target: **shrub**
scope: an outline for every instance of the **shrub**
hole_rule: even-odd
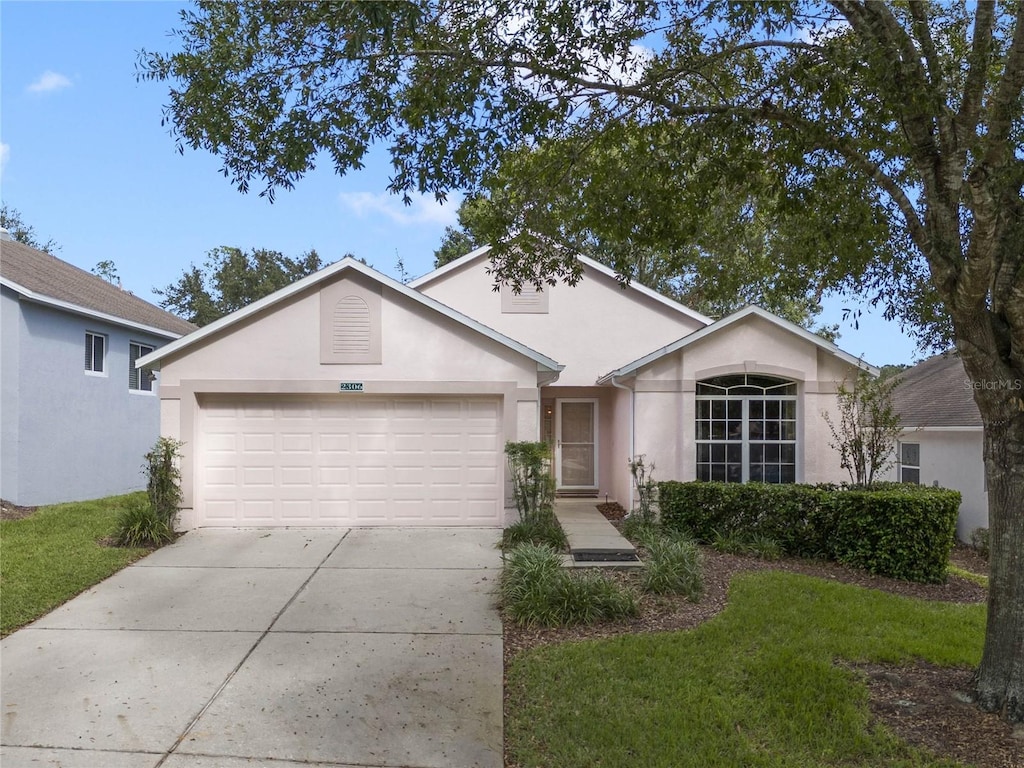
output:
[[[638,517],[641,523],[650,524],[654,522],[656,517],[655,504],[655,497],[657,489],[657,485],[653,478],[655,467],[653,461],[648,467],[645,463],[646,456],[641,454],[631,458],[628,464],[638,498],[638,507],[631,513],[630,517]]]
[[[989,540],[989,529],[985,527],[978,527],[973,529],[970,535],[970,542],[972,547],[977,550],[978,554],[987,561],[989,558],[990,547]]]
[[[503,607],[509,617],[517,623],[529,626],[562,626],[591,623],[601,620],[613,620],[636,615],[638,606],[635,596],[603,575],[592,572],[571,572],[564,569],[559,554],[546,546],[526,544],[512,548],[507,554],[499,588]]]
[[[642,588],[648,592],[659,594],[679,594],[685,596],[692,601],[697,601],[703,590],[703,582],[701,568],[701,556],[696,544],[691,541],[682,540],[666,537],[652,536],[645,543],[648,553],[641,579]]]
[[[958,491],[894,484],[888,484],[871,490],[851,489],[835,493],[832,499],[835,523],[833,555],[839,562],[886,576],[925,583],[945,582],[950,552],[954,544],[955,528],[961,497]]]
[[[170,438],[160,437],[151,450],[145,457],[146,463],[144,469],[147,475],[147,493],[151,509],[169,528],[173,530],[174,519],[179,510],[182,499],[180,484],[181,476],[178,464],[181,457],[180,450],[183,444]]]
[[[115,535],[116,542],[119,546],[130,547],[158,547],[174,539],[174,532],[170,525],[157,513],[146,499],[136,497],[129,499],[119,513],[116,520]]]
[[[868,489],[829,486],[662,482],[659,487],[662,522],[667,527],[691,532],[698,540],[722,548],[770,540],[778,546],[780,554],[808,557],[826,557],[882,575],[916,581],[935,582],[944,580],[949,553],[953,543],[960,498],[957,491],[900,484],[884,484]],[[774,552],[774,546],[761,546],[763,552]]]
[[[557,551],[564,551],[568,546],[566,535],[552,512],[548,512],[513,524],[504,529],[500,547],[506,550],[518,545],[526,543],[545,545]]]
[[[506,442],[505,451],[513,488],[513,494],[520,520],[527,521],[538,515],[542,515],[551,511],[554,497],[554,481],[550,473],[550,447],[546,442]]]
[[[764,535],[755,534],[750,536],[747,542],[747,549],[749,553],[761,559],[771,561],[779,560],[783,555],[783,551],[781,546],[776,540]]]

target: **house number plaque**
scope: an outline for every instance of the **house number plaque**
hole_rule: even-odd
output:
[[[363,392],[364,386],[362,382],[341,382],[339,386],[339,391],[344,392]]]

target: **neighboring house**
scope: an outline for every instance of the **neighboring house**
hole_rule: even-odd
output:
[[[101,497],[144,488],[143,455],[158,438],[160,420],[159,386],[150,371],[135,369],[135,360],[194,329],[193,325],[97,277],[51,255],[11,240],[4,230],[0,235],[0,402],[0,497],[14,504],[30,506]]]
[[[405,286],[348,257],[143,358],[138,364],[160,369],[164,434],[184,441],[182,526],[502,525],[512,516],[503,449],[505,441],[548,439],[555,448],[554,468],[559,492],[615,498],[628,505],[632,491],[627,461],[635,454],[645,454],[658,479],[715,479],[813,482],[839,478],[839,459],[829,447],[822,411],[834,410],[836,386],[864,364],[816,335],[751,306],[716,323],[635,283],[623,288],[608,268],[582,256],[583,278],[578,286],[557,285],[541,291],[493,291],[485,247]]]
[[[974,528],[988,527],[988,501],[983,456],[983,431],[981,415],[973,398],[972,384],[957,353],[944,353],[930,358],[900,373],[900,381],[893,393],[893,406],[903,428],[896,450],[897,462],[887,479],[926,485],[937,485],[957,490],[963,495],[956,529],[958,538],[968,542]]]

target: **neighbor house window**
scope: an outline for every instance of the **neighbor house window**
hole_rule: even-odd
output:
[[[90,332],[85,332],[85,371],[93,373],[103,373],[105,370],[105,360],[106,336]]]
[[[901,442],[899,445],[899,478],[901,483],[916,484],[920,484],[920,447],[919,443],[911,443]]]
[[[743,482],[792,483],[796,481],[797,420],[796,384],[782,379],[755,374],[740,374],[713,378],[698,383],[696,389],[696,476],[698,480],[725,482]]]
[[[152,392],[154,377],[150,368],[136,368],[136,360],[154,351],[154,347],[136,342],[130,342],[129,367],[129,389],[133,391],[139,391]]]

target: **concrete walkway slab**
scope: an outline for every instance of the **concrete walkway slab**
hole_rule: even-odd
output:
[[[4,714],[2,740],[5,747],[11,746],[164,753],[172,748],[185,726],[195,717],[259,639],[259,633],[164,632],[93,630],[48,630],[28,628],[3,639],[2,701]]]
[[[325,633],[320,634],[271,633],[213,704],[201,717],[178,750],[178,754],[225,755],[276,760],[341,762],[365,766],[415,766],[425,768],[449,768],[453,766],[500,766],[502,762],[501,716],[502,710],[501,667],[501,636]]]
[[[220,569],[211,577],[211,569],[188,567],[147,567],[124,570],[38,621],[34,627],[50,629],[114,629],[153,630],[264,631],[315,569],[247,568]]]
[[[497,577],[496,571],[478,570],[403,569],[321,569],[274,626],[273,631],[299,632],[369,632],[484,634],[501,634],[501,622],[493,608]],[[344,595],[344,611],[337,610],[340,595]]]
[[[473,569],[501,567],[501,553],[495,546],[501,536],[500,530],[493,528],[410,528],[398,529],[365,528],[353,530],[334,553],[324,564],[324,568],[438,568],[447,569],[466,568]]]

